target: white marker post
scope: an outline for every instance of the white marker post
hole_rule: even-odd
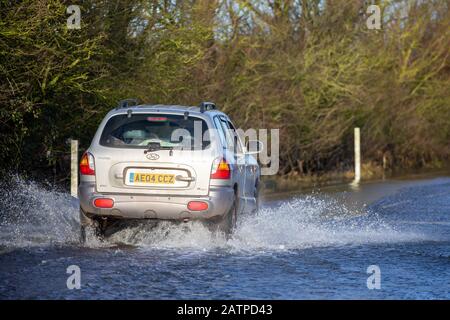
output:
[[[71,196],[77,198],[78,177],[78,140],[75,140],[71,139],[71,189],[70,187],[71,192]]]
[[[354,183],[356,184],[360,182],[361,178],[361,161],[360,140],[360,128],[356,127],[355,129],[354,127],[354,150],[355,162],[354,166],[355,168],[355,172]]]

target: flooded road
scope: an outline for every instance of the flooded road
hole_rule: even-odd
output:
[[[177,225],[162,223],[158,225],[144,224],[120,231],[107,242],[101,243],[92,239],[85,247],[78,244],[78,204],[65,193],[45,190],[32,183],[16,180],[16,186],[2,192],[0,202],[0,299],[28,298],[34,299],[262,299],[450,299],[450,177],[435,177],[421,180],[397,180],[364,184],[357,189],[346,186],[330,188],[303,194],[284,196],[265,201],[260,214],[243,216],[231,240],[210,232],[199,223]],[[65,271],[72,264],[81,269],[81,289],[69,290],[65,284],[69,275]],[[367,286],[367,268],[372,265],[379,266],[381,288],[369,290]]]

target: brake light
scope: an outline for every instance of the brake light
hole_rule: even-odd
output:
[[[154,122],[164,122],[168,120],[168,118],[166,117],[147,117],[147,121]]]
[[[114,200],[109,198],[98,198],[94,200],[94,206],[100,208],[112,208],[114,204]]]
[[[212,166],[211,175],[211,179],[230,179],[231,174],[231,170],[229,165],[225,159],[223,158],[218,158],[216,159],[215,159]]]
[[[208,204],[207,202],[199,201],[190,201],[187,206],[188,209],[192,211],[203,211],[208,209]]]
[[[80,162],[80,173],[84,175],[95,175],[95,171],[94,158],[89,152],[87,152],[83,154],[83,155]]]

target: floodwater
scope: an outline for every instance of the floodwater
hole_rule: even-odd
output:
[[[343,186],[266,200],[260,213],[241,217],[236,231],[229,240],[218,234],[213,234],[199,223],[175,225],[168,223],[137,225],[119,232],[106,242],[100,242],[91,237],[84,247],[78,243],[78,204],[66,193],[43,189],[34,183],[17,178],[9,187],[0,191],[0,299],[268,299],[450,299],[450,177],[435,177],[416,180],[395,180],[363,184],[357,188]],[[67,289],[67,268],[73,265],[80,267],[80,289]],[[367,271],[369,267],[375,265],[378,271]]]

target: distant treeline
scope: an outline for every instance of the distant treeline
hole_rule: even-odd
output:
[[[363,160],[377,165],[409,167],[437,166],[450,159],[450,3],[445,0],[360,1],[336,0],[170,0],[111,0],[61,1],[57,0],[9,1],[1,0],[0,9],[0,165],[3,169],[23,171],[51,169],[62,179],[69,174],[67,138],[80,138],[82,147],[87,147],[101,119],[121,99],[134,96],[147,103],[195,105],[202,101],[215,101],[219,108],[230,114],[240,128],[280,128],[280,174],[308,174],[349,168],[352,164],[353,127],[361,127]],[[367,28],[367,5],[377,3],[382,10],[381,30]],[[78,3],[81,9],[81,29],[67,29],[67,6]]]

